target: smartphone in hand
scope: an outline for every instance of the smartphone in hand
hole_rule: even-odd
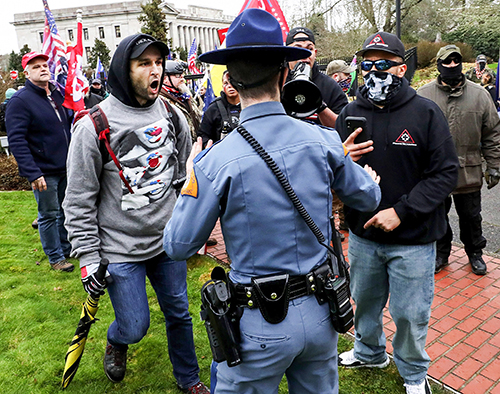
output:
[[[348,135],[352,134],[355,130],[361,127],[363,129],[361,133],[357,136],[354,142],[357,144],[367,141],[369,138],[368,132],[366,129],[366,124],[367,122],[365,117],[347,116],[345,119]]]

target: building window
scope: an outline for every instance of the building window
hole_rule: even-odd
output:
[[[85,47],[85,48],[87,63],[89,63],[89,61],[91,53],[91,48],[89,47]]]
[[[74,30],[70,29],[68,31],[68,37],[70,41],[73,41],[74,40],[74,36],[73,31]]]
[[[100,27],[98,28],[99,32],[99,37],[100,39],[104,39],[105,38],[104,27]]]
[[[40,41],[43,45],[44,37],[44,32],[41,32],[39,33],[40,37]]]
[[[84,40],[89,40],[89,37],[88,28],[83,28],[83,36]]]
[[[120,38],[121,37],[121,33],[120,26],[115,26],[115,36],[116,38]]]

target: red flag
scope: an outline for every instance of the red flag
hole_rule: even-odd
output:
[[[289,28],[287,22],[277,0],[245,0],[245,2],[240,12],[240,13],[247,9],[252,8],[257,8],[262,9],[270,13],[277,19],[280,24],[282,31],[283,36],[283,40],[285,43]]]
[[[77,43],[72,49],[70,53],[68,65],[68,76],[65,91],[65,99],[63,105],[65,107],[73,110],[76,112],[84,109],[84,96],[89,87],[88,81],[83,74],[82,67],[83,69],[83,47],[82,36],[83,28],[80,14],[77,19]]]

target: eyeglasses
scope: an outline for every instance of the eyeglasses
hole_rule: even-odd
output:
[[[461,63],[461,58],[459,57],[454,56],[450,56],[443,60],[442,59],[442,64],[447,65],[451,64],[453,62],[457,64]]]
[[[360,63],[361,70],[366,71],[370,71],[372,68],[375,64],[375,68],[379,71],[385,71],[395,66],[398,66],[404,64],[402,63],[384,59],[380,59],[375,61],[365,60]]]

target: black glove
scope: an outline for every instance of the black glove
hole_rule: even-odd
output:
[[[495,169],[489,168],[484,172],[485,179],[487,183],[487,188],[490,189],[497,185],[499,183],[500,179],[500,172]]]
[[[95,263],[81,268],[82,283],[85,290],[88,294],[95,298],[105,294],[104,290],[107,286],[106,278],[103,278],[103,284],[96,279],[95,275],[100,264]]]

